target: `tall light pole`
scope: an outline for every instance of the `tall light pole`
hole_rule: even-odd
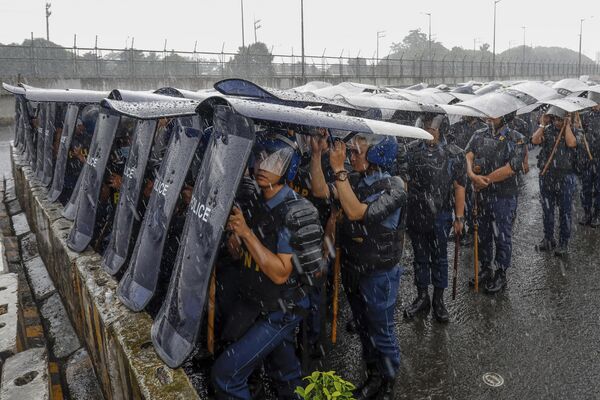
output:
[[[379,42],[380,38],[386,37],[385,36],[385,32],[387,31],[378,31],[377,34],[377,44],[376,57],[378,64],[379,62]]]
[[[301,0],[301,60],[302,64],[301,66],[302,78],[302,82],[305,83],[305,56],[304,35],[304,0]]]
[[[260,22],[261,22],[260,18],[259,20],[254,20],[254,32],[255,44],[257,41],[257,30],[261,28]]]
[[[525,60],[526,42],[526,26],[522,26],[521,28],[523,29],[523,50],[522,61],[524,64]]]
[[[496,14],[497,4],[502,0],[494,0],[494,11],[493,32],[493,46],[492,67],[492,80],[496,79],[495,78],[495,68],[496,48]]]
[[[244,11],[243,0],[240,0],[241,10],[241,24],[242,42],[242,49],[245,48],[245,42],[244,23]]]
[[[432,14],[430,13],[423,13],[428,16],[429,23],[428,26],[428,51],[431,57],[432,38],[431,33],[431,18]]]
[[[50,10],[51,6],[51,3],[47,2],[45,6],[46,12],[46,25],[47,37],[47,41],[50,41],[49,34],[49,18],[51,15],[52,14]]]

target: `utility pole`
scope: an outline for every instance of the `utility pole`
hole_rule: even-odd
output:
[[[577,72],[578,78],[581,76],[581,68],[582,48],[582,30],[583,22],[586,20],[583,18],[581,19],[580,20],[580,27],[579,42],[579,46],[578,65],[578,74]]]
[[[255,18],[254,23],[254,32],[255,44],[257,41],[257,30],[261,28],[260,22],[262,21],[260,19],[256,20]]]
[[[302,84],[306,83],[305,80],[305,52],[304,31],[304,0],[301,0],[301,57],[302,63],[301,67],[302,75]]]
[[[243,0],[240,0],[241,10],[241,24],[242,42],[242,49],[245,48],[245,43],[244,24],[244,13]]]
[[[430,13],[425,13],[425,15],[427,15],[429,20],[428,29],[428,51],[431,57],[432,49],[432,45],[431,26],[431,18],[432,14]]]
[[[377,34],[377,42],[376,55],[377,63],[379,63],[379,42],[380,38],[386,37],[385,36],[385,32],[387,31],[378,31]]]
[[[522,61],[524,64],[526,56],[526,54],[525,56],[526,46],[526,26],[522,26],[523,32],[523,50]]]
[[[52,12],[50,11],[51,5],[51,3],[47,2],[45,6],[46,12],[46,25],[47,37],[47,41],[50,41],[49,32],[49,17],[51,16]]]
[[[502,0],[494,0],[494,11],[493,32],[493,46],[492,67],[492,80],[496,79],[495,78],[495,68],[496,48],[496,12],[497,4]]]

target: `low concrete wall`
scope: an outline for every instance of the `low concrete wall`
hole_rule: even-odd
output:
[[[91,250],[78,254],[67,249],[66,240],[73,223],[61,217],[62,206],[46,201],[47,191],[36,179],[28,163],[12,148],[12,163],[17,196],[27,216],[32,231],[36,236],[40,253],[61,296],[77,333],[89,353],[106,399],[193,399],[199,397],[182,369],[172,370],[161,361],[153,350],[150,337],[151,319],[146,313],[134,313],[125,308],[118,300],[116,294],[117,282],[100,267],[101,257]]]

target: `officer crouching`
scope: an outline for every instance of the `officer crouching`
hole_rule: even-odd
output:
[[[463,228],[466,178],[466,169],[464,153],[458,146],[446,142],[445,137],[449,125],[446,115],[427,113],[417,121],[416,126],[423,128],[433,136],[433,141],[414,140],[408,146],[404,162],[400,166],[401,175],[407,183],[408,191],[408,200],[407,231],[411,239],[414,256],[415,283],[418,294],[412,304],[404,310],[404,316],[408,319],[412,319],[418,314],[427,314],[431,307],[431,303],[428,290],[429,285],[433,283],[433,317],[440,322],[447,322],[450,318],[443,299],[444,290],[448,287],[448,264],[447,245],[450,228],[453,224],[455,235],[460,235]],[[452,217],[452,206],[454,202],[454,224]]]
[[[273,380],[278,399],[293,399],[295,387],[301,385],[301,365],[295,353],[295,332],[309,305],[307,286],[312,284],[316,273],[322,268],[322,230],[316,209],[310,202],[299,196],[285,183],[293,179],[299,163],[299,156],[295,149],[295,143],[282,135],[265,133],[257,136],[255,151],[254,177],[260,191],[248,210],[234,207],[226,228],[232,233],[228,241],[228,248],[233,258],[240,262],[240,271],[236,299],[229,315],[225,316],[222,339],[230,343],[216,360],[212,373],[212,379],[218,399],[251,399],[251,394],[248,385],[249,376],[264,363],[267,372]],[[253,183],[246,178],[243,184],[247,190],[252,191]]]
[[[397,154],[397,143],[394,138],[375,135],[355,135],[349,143],[352,174],[345,170],[346,144],[338,140],[329,151],[329,161],[336,178],[335,185],[327,186],[320,162],[311,162],[312,190],[316,197],[329,198],[333,197],[339,201],[344,216],[338,224],[338,239],[341,250],[341,272],[343,285],[361,341],[363,356],[367,365],[367,380],[356,388],[355,399],[392,399],[395,378],[400,364],[400,352],[394,331],[394,313],[402,271],[400,260],[402,255],[400,218],[406,199],[402,178],[392,176],[385,170],[392,166]],[[321,154],[314,149],[327,147],[314,145],[312,156],[320,161]]]

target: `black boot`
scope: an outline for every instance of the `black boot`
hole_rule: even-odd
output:
[[[583,217],[579,220],[579,224],[585,226],[587,226],[591,224],[592,218],[591,212],[585,212]]]
[[[418,293],[416,298],[411,305],[405,308],[404,313],[404,317],[408,319],[413,319],[416,315],[421,313],[427,315],[429,312],[431,304],[427,288],[418,288]]]
[[[433,301],[432,311],[435,319],[439,322],[445,323],[449,321],[449,314],[445,306],[443,297],[444,289],[442,288],[434,288]]]
[[[485,286],[485,291],[489,294],[494,294],[502,290],[506,287],[507,283],[506,273],[503,268],[498,268],[495,273],[493,280],[489,281]]]
[[[364,400],[371,399],[377,394],[379,389],[383,383],[383,379],[377,368],[375,364],[367,364],[367,378],[362,384],[358,385],[354,391],[354,396],[356,400]]]
[[[377,394],[374,398],[376,400],[394,400],[394,392],[395,378],[383,378],[380,389]]]
[[[554,239],[548,240],[550,239],[542,239],[542,241],[537,245],[536,246],[536,250],[543,252],[552,250],[556,247],[556,243]]]
[[[591,220],[589,224],[592,228],[596,228],[600,227],[600,215],[595,215]]]
[[[494,276],[494,272],[491,266],[481,266],[478,274],[479,278],[479,287],[484,287],[488,282],[492,280]],[[472,278],[469,281],[469,286],[474,288],[475,284],[475,280],[476,279]]]
[[[555,250],[554,252],[555,256],[560,257],[564,257],[568,256],[569,251],[567,243],[561,243]]]

